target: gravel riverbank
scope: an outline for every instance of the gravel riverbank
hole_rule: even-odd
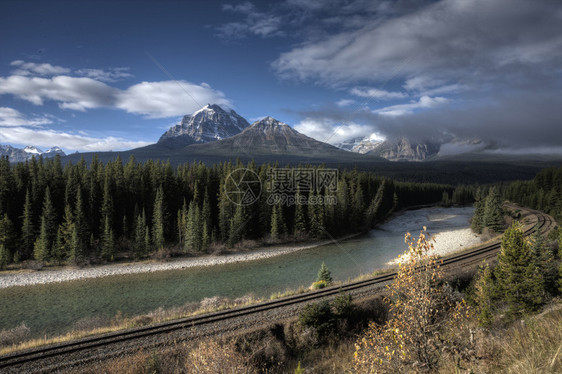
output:
[[[0,274],[0,289],[4,288],[61,282],[118,275],[155,272],[160,271],[184,269],[196,267],[202,267],[264,259],[320,246],[332,243],[332,241],[323,241],[309,244],[278,246],[253,250],[249,252],[218,255],[213,255],[191,258],[176,259],[168,262],[153,262],[118,264],[105,265],[87,268],[47,270]],[[353,235],[338,240],[344,240],[355,235]]]

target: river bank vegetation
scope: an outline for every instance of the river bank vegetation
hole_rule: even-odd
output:
[[[365,172],[341,171],[336,174],[335,185],[285,191],[288,199],[314,201],[332,196],[334,204],[284,204],[270,200],[272,192],[265,188],[276,165],[247,163],[225,163],[207,167],[201,163],[185,164],[173,169],[171,164],[151,161],[141,164],[132,158],[124,164],[119,158],[104,165],[94,158],[89,165],[83,159],[76,164],[61,165],[60,157],[44,160],[40,158],[13,165],[5,158],[0,159],[0,268],[26,261],[25,267],[39,268],[45,264],[90,264],[124,259],[165,258],[171,255],[206,253],[256,242],[265,243],[336,237],[365,230],[383,219],[396,210],[415,205],[438,203],[446,193],[456,203],[472,202],[472,190],[444,185],[397,182]],[[238,204],[229,197],[228,178],[234,170],[249,169],[261,182],[261,192],[253,204]],[[314,174],[323,167],[307,167],[282,170],[312,170]]]

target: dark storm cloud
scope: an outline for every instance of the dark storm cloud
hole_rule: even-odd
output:
[[[375,108],[373,102],[357,100],[359,105],[333,106],[299,112],[309,129],[315,123],[331,123],[334,129],[349,123],[364,124],[363,130],[381,133],[388,137],[403,136],[418,139],[480,138],[510,149],[562,146],[562,3],[553,1],[495,0],[442,0],[409,7],[400,7],[391,2],[377,2],[378,9],[353,27],[336,32],[319,40],[309,39],[281,55],[272,65],[280,77],[338,88],[353,93],[356,86],[371,87],[373,92],[385,86],[389,80],[403,88],[395,96],[403,94],[404,99],[386,107]]]

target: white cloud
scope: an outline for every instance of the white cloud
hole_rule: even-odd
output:
[[[148,142],[127,140],[122,138],[112,137],[99,138],[76,134],[67,133],[48,129],[32,129],[24,127],[10,127],[9,129],[0,127],[0,142],[4,143],[19,144],[23,145],[28,144],[32,144],[38,147],[48,148],[55,145],[67,150],[88,152],[91,151],[114,151],[123,150],[145,146],[151,144]]]
[[[51,75],[57,75],[70,73],[70,69],[59,66],[52,65],[47,63],[43,63],[39,64],[31,62],[27,62],[20,60],[15,60],[10,63],[11,66],[15,66],[18,68],[11,73],[17,75],[44,75],[42,76]]]
[[[60,107],[64,109],[70,109],[83,111],[90,108],[96,108],[106,106],[111,106],[115,98],[117,90],[103,83],[90,78],[81,78],[66,76],[56,76],[51,78],[47,78],[16,76],[10,76],[6,78],[0,77],[0,94],[10,94],[37,105],[42,105],[45,100],[52,100],[58,102]]]
[[[74,72],[78,75],[83,76],[104,82],[114,82],[123,79],[130,78],[134,76],[128,72],[130,68],[122,67],[120,68],[110,68],[109,70],[95,69],[79,69]]]
[[[12,108],[6,107],[0,107],[0,127],[6,127],[29,126],[39,126],[53,123],[52,119],[47,118],[47,116],[39,117],[30,117],[26,116],[20,112]],[[5,129],[0,129],[0,131],[10,131]]]
[[[341,99],[343,100],[339,100],[336,104],[337,105],[340,107],[345,107],[353,104],[356,103],[355,100],[345,99]]]
[[[62,75],[51,77],[38,77],[14,75],[7,77],[0,77],[0,95],[5,94],[11,95],[36,105],[43,105],[45,101],[56,101],[61,109],[79,111],[96,108],[118,108],[134,114],[140,114],[150,118],[162,118],[178,116],[193,112],[208,103],[232,107],[231,103],[222,92],[214,89],[205,83],[196,84],[185,81],[144,82],[131,86],[124,90],[120,90],[93,78]],[[113,75],[104,75],[102,71],[88,71],[93,76],[115,79],[119,76],[124,77],[127,73],[123,71],[118,71]]]
[[[406,93],[400,92],[391,92],[384,90],[373,88],[363,88],[357,87],[350,90],[350,94],[361,97],[378,99],[382,100],[397,99],[404,98],[408,96]]]
[[[353,122],[347,123],[338,123],[326,118],[327,119],[313,118],[307,118],[294,126],[295,129],[300,132],[315,139],[332,144],[337,144],[350,139],[358,137],[365,137],[369,136],[374,132],[374,128],[371,126],[358,124]]]
[[[222,92],[211,88],[208,84],[203,83],[198,85],[185,81],[163,81],[161,82],[144,82],[131,86],[126,90],[119,93],[116,102],[116,107],[125,110],[130,113],[141,114],[149,118],[162,118],[183,115],[187,113],[191,113],[201,108],[199,107],[208,103],[229,107],[233,107],[231,103]]]
[[[430,108],[447,103],[450,101],[443,97],[435,97],[423,96],[417,101],[409,102],[411,103],[394,105],[375,110],[374,112],[381,115],[390,116],[400,116],[406,114],[412,113],[415,109]]]

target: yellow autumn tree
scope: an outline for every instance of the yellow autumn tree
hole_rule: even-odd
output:
[[[353,365],[354,371],[358,373],[395,373],[428,372],[435,371],[443,355],[450,355],[456,361],[458,366],[471,355],[472,341],[467,323],[471,312],[462,299],[456,296],[443,280],[443,274],[438,259],[432,255],[433,241],[424,228],[416,240],[408,232],[404,239],[409,248],[402,257],[399,269],[393,283],[389,285],[386,300],[390,307],[390,316],[387,322],[381,326],[371,322],[368,328],[356,341]]]

